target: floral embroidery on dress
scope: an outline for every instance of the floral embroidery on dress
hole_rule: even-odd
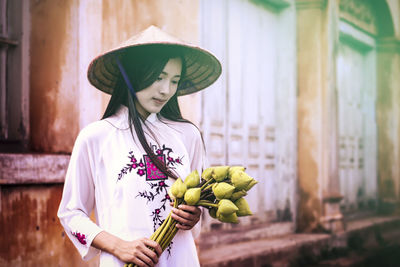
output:
[[[131,150],[128,157],[131,161],[124,166],[118,175],[117,182],[123,178],[123,176],[135,170],[138,175],[142,176],[146,175],[146,180],[149,181],[164,180],[168,178],[161,172],[151,160],[149,156],[145,154],[139,161],[135,156]],[[163,162],[171,169],[175,169],[178,164],[182,165],[182,157],[173,158],[171,154],[173,152],[171,148],[167,148],[164,144],[161,149],[154,145],[149,144],[158,158]]]
[[[76,237],[81,244],[86,245],[87,243],[86,239],[86,235],[82,234],[78,232],[71,232],[72,235]]]
[[[130,161],[122,169],[118,175],[117,182],[122,179],[125,175],[134,171],[140,176],[146,176],[146,181],[148,181],[149,189],[138,193],[137,197],[146,198],[147,202],[155,200],[155,197],[161,198],[159,206],[153,210],[150,215],[152,218],[154,232],[164,221],[162,211],[165,211],[167,203],[172,202],[168,193],[168,186],[165,182],[168,178],[164,173],[159,170],[148,155],[143,155],[141,159],[136,158],[131,150],[128,157]],[[182,161],[183,157],[173,157],[173,150],[165,146],[159,147],[155,145],[150,145],[157,157],[170,169],[175,169],[178,164],[182,166]],[[171,252],[171,247],[173,243],[171,243],[167,249],[169,255]]]

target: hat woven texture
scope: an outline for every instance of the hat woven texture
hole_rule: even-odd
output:
[[[112,94],[113,90],[117,83],[118,77],[120,77],[120,72],[115,59],[122,52],[128,52],[138,47],[145,46],[152,46],[155,50],[161,46],[170,46],[182,49],[183,55],[186,65],[186,73],[181,82],[178,92],[178,96],[190,94],[205,88],[209,86],[217,80],[221,73],[221,65],[217,58],[210,52],[204,49],[189,43],[185,42],[166,33],[153,25],[127,40],[117,47],[95,58],[88,67],[88,78],[91,84],[105,93]]]

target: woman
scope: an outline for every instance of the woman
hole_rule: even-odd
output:
[[[155,27],[151,26],[118,47],[94,59],[89,67],[88,74],[89,81],[97,88],[112,95],[102,120],[90,124],[79,133],[72,152],[58,214],[65,231],[86,261],[101,251],[100,266],[122,266],[127,262],[132,262],[140,266],[199,266],[194,240],[195,232],[199,232],[199,222],[201,211],[196,207],[183,205],[176,209],[172,208],[173,213],[172,217],[178,221],[177,227],[181,229],[162,255],[160,246],[147,238],[158,228],[171,210],[168,190],[177,177],[184,179],[193,169],[201,172],[205,165],[204,149],[200,132],[194,125],[182,118],[176,97],[200,90],[210,85],[219,77],[221,70],[220,62],[210,53],[200,48],[183,42],[169,35]],[[94,211],[96,224],[88,217]]]

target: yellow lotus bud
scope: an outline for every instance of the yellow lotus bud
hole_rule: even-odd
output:
[[[212,218],[217,219],[217,218],[216,214],[217,210],[216,208],[212,208],[208,210],[209,214]]]
[[[227,199],[223,199],[219,201],[218,205],[217,216],[220,214],[224,215],[228,215],[233,213],[237,211],[238,209],[234,204],[233,202]]]
[[[212,173],[214,168],[212,167],[205,169],[202,173],[202,178],[208,181],[212,176]]]
[[[200,200],[201,188],[188,188],[184,196],[184,198],[185,202],[189,205],[194,205]]]
[[[245,189],[253,179],[253,178],[244,172],[240,171],[239,171],[232,173],[231,181],[232,183],[235,187],[237,191]]]
[[[212,176],[217,182],[221,182],[222,181],[226,178],[228,174],[229,166],[216,166],[218,167],[214,167]]]
[[[233,203],[238,207],[239,210],[236,212],[237,216],[247,216],[252,215],[252,213],[248,204],[248,203],[245,198],[242,197]]]
[[[242,197],[247,195],[247,192],[244,190],[239,190],[241,191],[234,192],[230,198],[231,201],[235,201]]]
[[[245,167],[241,166],[231,166],[229,169],[228,173],[229,177],[231,177],[233,173],[237,171],[241,171],[243,172],[245,171]]]
[[[187,187],[182,181],[180,178],[178,178],[171,187],[171,193],[177,198],[182,198],[184,195],[187,189]]]
[[[197,170],[195,170],[189,174],[186,178],[184,182],[186,184],[187,188],[193,188],[200,184],[200,178],[198,173]]]
[[[223,222],[232,223],[239,223],[238,218],[236,214],[237,213],[231,213],[233,214],[225,215],[219,214],[219,216],[217,217],[219,221]]]
[[[225,199],[229,199],[232,195],[235,189],[235,187],[225,182],[220,182],[222,183],[215,183],[212,188],[212,190],[215,196],[218,200]]]
[[[171,200],[175,200],[175,196],[172,194],[171,189],[172,188],[169,188],[168,193],[168,194],[171,199]]]
[[[258,183],[259,182],[254,179],[251,180],[251,181],[245,189],[247,191],[249,191],[252,187]]]

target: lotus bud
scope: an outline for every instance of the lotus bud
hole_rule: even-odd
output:
[[[197,170],[195,170],[189,174],[186,178],[184,182],[186,184],[187,188],[193,188],[200,184],[200,178],[198,173]]]
[[[217,214],[217,209],[216,208],[212,208],[208,210],[209,214],[212,218],[217,219],[216,212]]]
[[[228,174],[229,166],[216,166],[218,167],[214,167],[212,176],[217,182],[221,182],[222,181],[226,178]]]
[[[223,215],[221,214],[217,217],[219,221],[229,223],[239,223],[238,218],[236,214],[237,213],[233,213],[228,215]]]
[[[212,188],[213,192],[215,196],[218,200],[225,199],[229,199],[232,195],[235,189],[235,187],[225,182],[220,182],[222,183],[215,183]]]
[[[171,189],[172,188],[169,188],[168,193],[168,194],[171,199],[171,200],[175,200],[175,196],[172,194]]]
[[[234,172],[240,171],[244,172],[245,171],[245,167],[241,166],[231,166],[229,169],[228,174],[230,178]]]
[[[205,169],[202,173],[202,177],[203,179],[208,181],[211,177],[212,179],[212,173],[214,168],[212,167]]]
[[[182,198],[184,195],[187,189],[186,183],[185,185],[180,178],[178,178],[171,187],[171,193],[177,198]]]
[[[221,214],[224,215],[228,215],[233,213],[237,211],[238,209],[234,204],[233,202],[227,199],[223,199],[221,200],[220,200],[218,205],[217,216]]]
[[[244,172],[240,171],[237,171],[232,174],[231,181],[232,183],[238,191],[241,190],[245,189],[253,179],[253,178]]]
[[[247,194],[246,190],[239,190],[241,191],[234,192],[230,198],[231,201],[235,201],[247,195]]]
[[[248,203],[245,198],[242,197],[233,203],[238,207],[239,210],[235,213],[237,213],[237,216],[247,216],[252,215],[252,213],[248,204]]]
[[[251,181],[245,189],[247,191],[249,191],[252,187],[258,183],[259,182],[254,179],[251,180]]]
[[[201,188],[188,188],[184,196],[184,198],[185,202],[189,205],[194,205],[200,200]]]

